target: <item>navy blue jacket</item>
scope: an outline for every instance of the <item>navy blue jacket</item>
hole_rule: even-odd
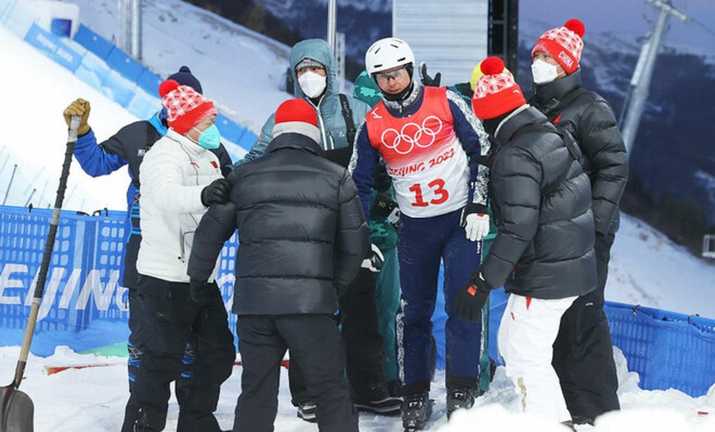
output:
[[[486,213],[488,185],[488,168],[479,164],[485,162],[485,158],[490,149],[490,142],[488,136],[481,123],[474,115],[461,97],[449,90],[447,94],[449,107],[454,121],[454,130],[468,157],[471,171],[469,201],[481,205]],[[370,143],[366,124],[364,121],[358,131],[353,155],[350,166],[353,178],[358,190],[365,214],[369,214],[368,210],[374,181],[374,173],[380,159],[380,154]],[[424,88],[419,86],[413,102],[401,107],[399,111],[393,107],[393,103],[385,103],[388,110],[393,116],[401,118],[411,116],[419,110],[423,102]]]

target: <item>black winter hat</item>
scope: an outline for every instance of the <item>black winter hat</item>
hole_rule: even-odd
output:
[[[188,66],[184,66],[186,65],[180,67],[179,71],[171,75],[166,79],[173,80],[177,82],[181,85],[185,85],[190,87],[194,89],[197,93],[203,94],[201,84],[197,78],[192,74]]]

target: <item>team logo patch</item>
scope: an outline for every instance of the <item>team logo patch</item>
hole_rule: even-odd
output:
[[[559,53],[559,57],[568,67],[572,67],[573,63],[573,61],[571,57],[564,51],[560,51]]]
[[[210,163],[213,168],[218,169],[219,167],[217,162],[212,160]]]

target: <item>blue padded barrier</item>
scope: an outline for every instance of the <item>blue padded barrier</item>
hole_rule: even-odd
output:
[[[112,43],[103,38],[81,23],[74,37],[74,40],[104,61],[108,58],[114,47]]]
[[[154,96],[158,96],[158,90],[161,83],[162,79],[159,75],[147,69],[145,69],[142,74],[138,77],[137,81],[137,85],[145,91],[149,95]]]
[[[33,23],[25,37],[25,41],[41,51],[57,63],[63,66],[73,72],[78,68],[82,60],[82,56],[74,50],[63,44],[60,38]]]
[[[112,69],[116,71],[124,77],[132,82],[136,82],[143,73],[145,69],[143,65],[142,65],[132,58],[126,53],[117,47],[114,47],[106,59],[108,66]]]
[[[114,70],[110,70],[110,72],[103,76],[101,91],[108,97],[124,107],[127,108],[134,97],[136,85],[123,77]]]

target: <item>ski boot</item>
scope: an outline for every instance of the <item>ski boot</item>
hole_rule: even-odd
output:
[[[419,430],[423,430],[431,416],[434,401],[429,398],[429,393],[419,393],[421,394],[416,394],[405,396],[402,409],[402,415],[403,427],[405,432],[414,432]]]
[[[317,423],[317,405],[313,402],[302,402],[297,405],[297,416],[303,420],[310,423]]]
[[[475,399],[474,390],[469,388],[455,388],[447,390],[447,415],[449,419],[455,410],[462,409],[470,409],[474,405]]]

